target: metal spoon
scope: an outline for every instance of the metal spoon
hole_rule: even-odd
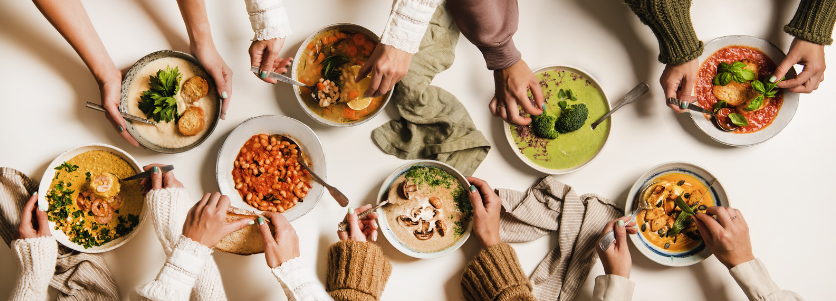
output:
[[[625,95],[622,99],[619,104],[606,114],[590,125],[593,131],[598,125],[610,116],[616,111],[622,107],[628,104],[632,103],[639,97],[645,94],[649,91],[649,87],[647,83],[641,82]]]
[[[297,141],[289,136],[281,135],[282,137],[286,138],[296,144],[299,151],[300,156],[297,156],[297,160],[304,169],[307,170],[312,177],[326,188],[334,199],[338,202],[340,206],[345,207],[348,205],[349,201],[347,197],[341,192],[336,188],[328,184],[313,171],[309,167],[303,158],[301,146]]]
[[[291,78],[275,72],[270,72],[267,77],[269,77],[278,81],[289,84],[307,88],[313,93],[311,95],[314,99],[319,100],[317,93],[318,89],[316,85],[310,86],[295,80]],[[258,74],[259,72],[259,67],[251,66],[251,72]],[[339,96],[336,98],[339,99]],[[336,102],[336,100],[333,101]]]
[[[720,130],[726,132],[730,132],[736,130],[733,128],[728,128],[723,125],[716,116],[716,112],[708,110],[702,108],[686,102],[683,108],[683,103],[677,98],[672,97],[667,99],[667,102],[677,107],[679,107],[684,109],[688,108],[692,110],[694,109],[698,110],[699,113],[706,114],[710,116],[710,121]]]
[[[655,184],[660,181],[654,181],[642,187],[640,195],[642,199],[638,201],[636,205],[637,209],[633,213],[629,221],[625,225],[631,221],[636,218],[637,214],[642,211],[650,208],[647,202],[644,198],[646,191]],[[602,250],[607,250],[614,241],[615,239],[615,231],[610,231],[605,234],[605,236],[600,239],[599,243],[599,247]]]
[[[371,213],[375,212],[378,209],[386,205],[390,204],[389,200],[386,200],[382,202],[371,208],[370,209],[363,212],[358,215],[358,219],[362,219],[364,218]],[[345,221],[339,223],[338,227],[338,231],[346,231],[349,224]]]

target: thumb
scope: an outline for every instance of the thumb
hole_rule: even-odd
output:
[[[48,218],[46,211],[41,210],[41,208],[36,209],[36,213],[38,224],[38,234],[41,236],[49,236],[51,235],[49,227]]]
[[[153,171],[151,179],[152,184],[151,187],[152,190],[163,189],[162,184],[163,176],[158,166],[153,166],[152,169]]]
[[[269,227],[262,217],[257,218],[258,222],[258,226],[261,234],[264,241],[265,248],[271,247],[275,245],[276,241],[273,236]]]
[[[769,82],[774,82],[784,77],[791,68],[797,63],[799,59],[793,53],[789,53],[782,61],[773,74],[773,77],[769,78]]]
[[[616,241],[616,247],[620,249],[621,248],[625,246],[626,246],[626,236],[627,238],[626,228],[623,220],[619,219],[615,224],[614,229],[614,233]]]
[[[354,213],[352,208],[349,208],[349,211],[346,216],[346,220],[348,224],[348,228],[349,234],[350,239],[356,241],[365,241],[365,236],[362,232],[359,226],[358,216]]]
[[[362,79],[368,76],[372,68],[376,62],[376,59],[368,61],[364,63],[358,72],[357,76],[354,80],[356,84],[358,82]]]

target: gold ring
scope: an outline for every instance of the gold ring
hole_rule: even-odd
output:
[[[733,220],[737,218],[737,216],[733,216],[731,219]]]

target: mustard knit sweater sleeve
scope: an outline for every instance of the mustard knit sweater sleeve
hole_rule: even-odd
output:
[[[785,32],[798,38],[818,44],[825,45],[829,45],[833,43],[832,33],[836,19],[836,0],[802,0],[792,20],[784,28]]]
[[[494,300],[498,301],[511,300],[536,300],[532,293],[532,286],[521,267],[514,250],[510,245],[502,243],[482,250],[468,265],[465,269],[461,283],[465,300]]]
[[[665,64],[678,65],[690,61],[699,57],[703,51],[704,45],[698,38],[691,22],[690,12],[691,0],[625,0],[631,9],[640,19],[646,25],[650,27],[657,39],[660,51],[658,60]]]
[[[378,245],[370,242],[340,241],[330,247],[328,258],[329,265],[328,270],[326,289],[335,301],[368,301],[379,300],[391,272],[391,265]]]

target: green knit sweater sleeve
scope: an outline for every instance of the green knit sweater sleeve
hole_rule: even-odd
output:
[[[799,5],[793,19],[784,28],[785,32],[798,38],[818,44],[829,45],[833,43],[832,33],[836,19],[836,0],[802,0]]]
[[[658,60],[665,64],[679,65],[697,58],[702,54],[704,46],[703,42],[699,40],[692,25],[690,13],[691,0],[624,0],[644,24],[650,27],[657,39],[660,50]]]

